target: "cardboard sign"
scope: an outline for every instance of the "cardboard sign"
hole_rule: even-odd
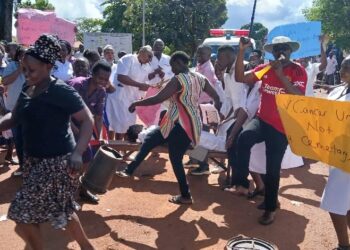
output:
[[[335,101],[310,97],[283,94],[276,96],[276,102],[285,131],[291,148],[294,153],[308,158],[324,162],[348,172],[350,172],[350,102]]]
[[[299,23],[289,24],[278,26],[272,29],[269,33],[267,39],[267,43],[271,43],[273,38],[277,36],[286,36],[290,38],[294,41],[298,41],[301,45],[298,51],[292,53],[290,58],[294,59],[303,58],[311,56],[316,56],[321,54],[319,38],[321,34],[321,22],[317,21],[313,21],[311,22],[305,22]],[[265,58],[270,60],[274,60],[272,54],[266,52]]]
[[[97,51],[97,48],[100,47],[102,48],[107,45],[112,45],[116,52],[123,51],[127,53],[132,53],[132,34],[128,33],[105,33],[98,32],[94,33],[84,33],[84,45],[86,49],[93,50]]]
[[[67,40],[69,43],[74,44],[75,38],[75,25],[74,23],[61,18],[56,17],[56,13],[49,11],[42,11],[34,9],[19,9],[18,12],[17,40],[19,44],[29,45],[33,44],[38,39],[40,35],[44,33],[55,34],[61,39]]]

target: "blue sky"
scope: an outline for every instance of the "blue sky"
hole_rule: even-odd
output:
[[[302,14],[302,9],[311,6],[313,0],[257,0],[257,5],[255,18],[255,22],[260,22],[270,29],[281,24],[306,21]],[[102,9],[99,5],[104,1],[100,0],[49,0],[55,7],[58,16],[71,20],[81,17],[89,17],[102,18]],[[254,0],[228,0],[227,3],[229,19],[223,27],[230,28],[240,28],[242,25],[250,22],[253,5]]]

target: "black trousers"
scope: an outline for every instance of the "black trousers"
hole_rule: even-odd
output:
[[[139,151],[134,160],[130,163],[126,169],[126,172],[132,176],[133,173],[152,150],[152,149],[161,144],[168,143],[169,153],[169,157],[177,180],[179,184],[180,190],[182,196],[187,198],[191,197],[182,161],[183,157],[191,142],[184,129],[177,122],[167,138],[164,139],[159,128],[149,133],[146,137]]]
[[[254,144],[265,141],[266,147],[266,165],[265,188],[265,203],[266,211],[275,211],[277,206],[277,201],[280,177],[281,162],[288,144],[286,136],[268,124],[258,118],[254,118],[239,135],[238,138],[236,152],[236,157],[234,160],[235,169],[233,179],[234,184],[248,188],[249,184],[248,178],[249,172],[250,151]]]

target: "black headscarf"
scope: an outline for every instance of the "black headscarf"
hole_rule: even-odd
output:
[[[28,55],[32,56],[37,59],[47,64],[51,64],[54,65],[56,60],[59,58],[60,46],[59,41],[55,36],[47,34],[42,34],[35,42],[34,46],[28,49],[26,53]]]

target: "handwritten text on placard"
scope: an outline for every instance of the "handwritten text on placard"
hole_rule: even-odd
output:
[[[308,97],[282,94],[275,97],[278,108],[286,133],[290,145],[293,152],[299,155],[324,162],[344,170],[350,173],[350,102],[344,102]]]

